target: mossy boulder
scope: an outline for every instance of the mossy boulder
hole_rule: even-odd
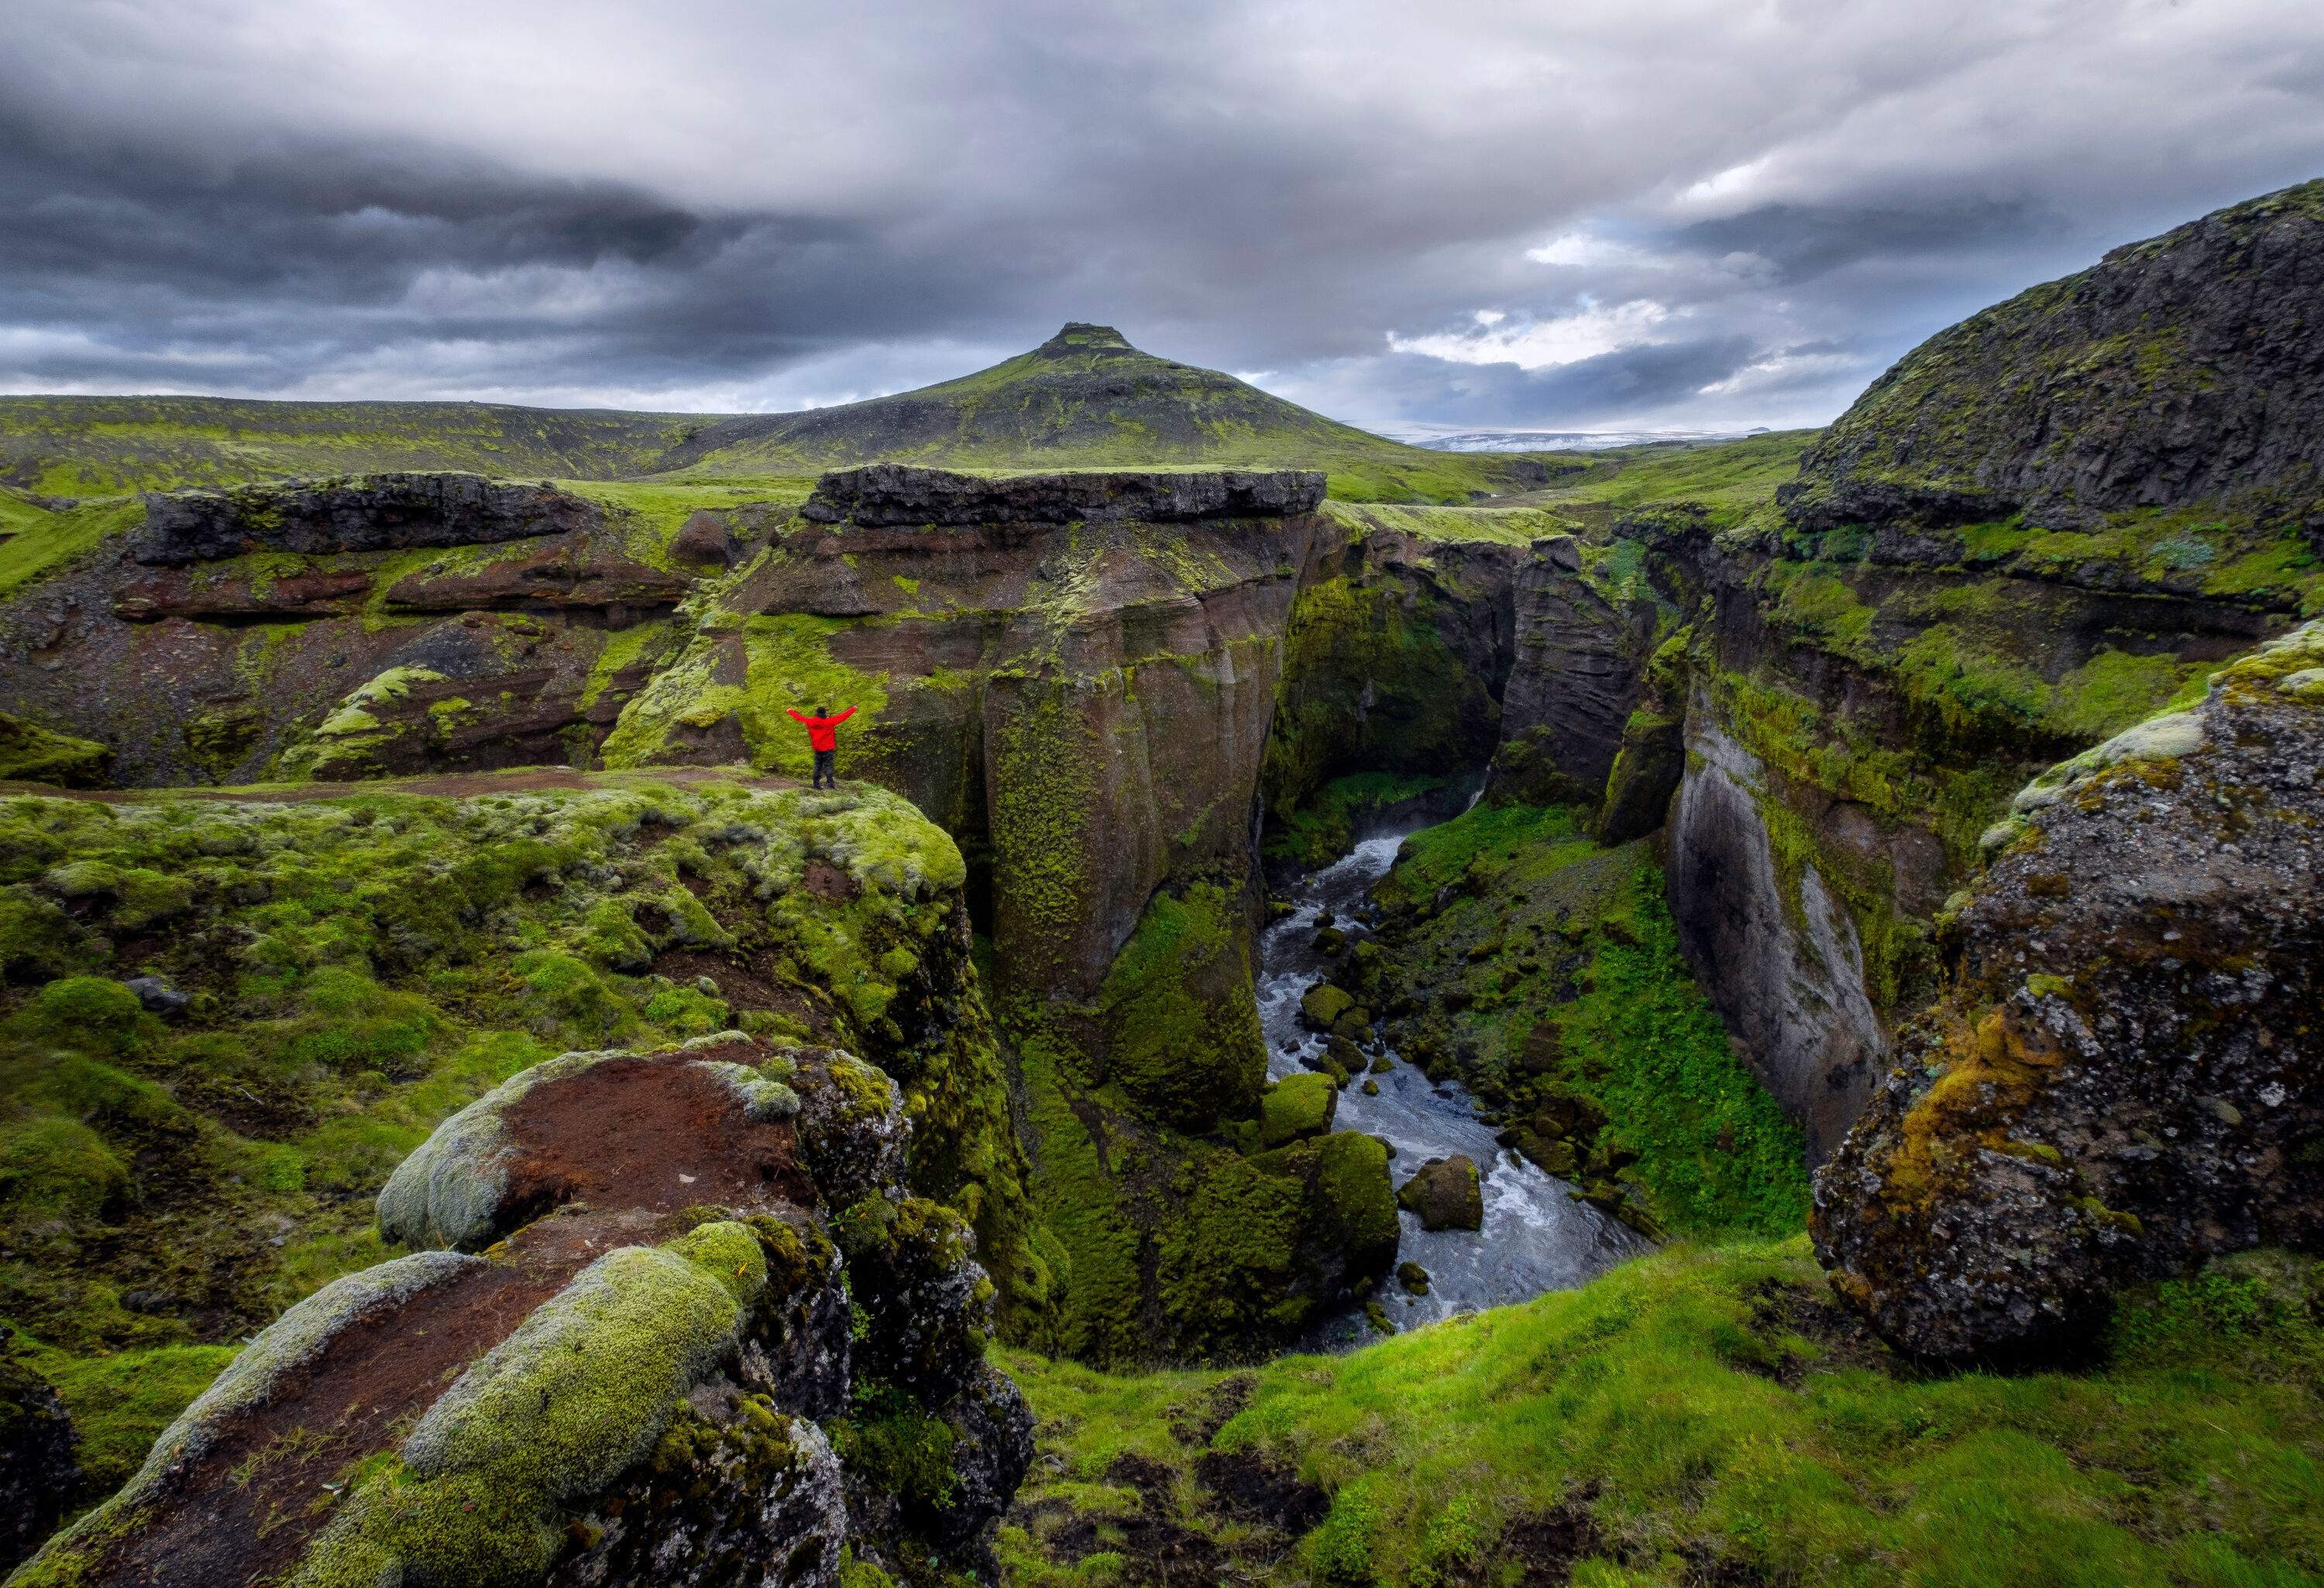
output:
[[[961,1215],[903,1191],[896,1152],[839,1151],[839,1163],[892,1171],[857,1205],[830,1218],[837,1251],[816,1231],[824,1214],[794,1123],[810,1113],[791,1080],[828,1106],[823,1131],[898,1134],[894,1088],[857,1060],[721,1033],[663,1053],[590,1052],[533,1068],[440,1129],[384,1212],[438,1236],[469,1215],[495,1240],[484,1255],[420,1252],[336,1281],[264,1331],[171,1430],[124,1493],[51,1543],[30,1568],[32,1582],[129,1582],[226,1568],[330,1588],[389,1581],[532,1584],[557,1569],[594,1583],[731,1582],[737,1559],[779,1562],[786,1583],[835,1584],[843,1557],[983,1560],[982,1538],[1030,1458],[1029,1423],[1012,1384],[982,1366],[994,1299]],[[940,1519],[898,1510],[868,1533],[850,1519],[845,1464],[817,1423],[879,1397],[920,1425],[961,1428],[978,1475],[973,1494]],[[220,1510],[225,1493],[257,1497]]]
[[[1396,1193],[1398,1205],[1419,1215],[1424,1230],[1480,1230],[1484,1217],[1478,1168],[1472,1159],[1462,1154],[1426,1161]]]
[[[1954,986],[1914,1021],[1911,1044],[1817,1183],[1812,1231],[1837,1291],[1901,1349],[1943,1360],[2043,1356],[2085,1343],[2126,1284],[2191,1272],[2211,1256],[2301,1239],[2324,1218],[2324,1181],[2309,1144],[2324,1133],[2324,1106],[2308,1056],[2324,992],[2324,916],[2316,832],[2324,821],[2324,706],[2306,685],[2324,661],[2324,621],[2315,621],[2218,673],[2202,704],[2115,741],[2108,752],[2037,780],[1987,875],[1950,914],[1948,930],[1960,963]]]
[[[1338,1104],[1338,1090],[1328,1076],[1312,1072],[1287,1077],[1270,1085],[1261,1099],[1259,1122],[1260,1144],[1268,1149],[1330,1131]]]
[[[1332,1031],[1342,1019],[1359,1007],[1354,997],[1343,989],[1329,982],[1318,982],[1303,994],[1300,1005],[1302,1022],[1317,1030]]]
[[[92,741],[52,731],[9,713],[0,712],[0,781],[16,780],[53,784],[71,788],[102,787],[106,783],[112,753],[108,747]]]

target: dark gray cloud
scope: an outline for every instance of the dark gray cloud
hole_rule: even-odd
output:
[[[1374,426],[1564,427],[1815,422],[1832,414],[1890,359],[1958,315],[2215,205],[2324,171],[2323,17],[2279,0],[1997,0],[1932,11],[1805,0],[1775,8],[1484,1],[1429,10],[1378,0],[1214,0],[1117,10],[1052,0],[871,0],[849,9],[699,0],[682,14],[615,0],[316,7],[283,0],[23,0],[0,81],[0,390],[162,390],[313,396],[447,396],[682,408],[776,408],[866,395],[954,374],[1031,344],[1068,318],[1112,321],[1152,350],[1247,373],[1297,401]]]

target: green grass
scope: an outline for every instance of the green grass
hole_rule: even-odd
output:
[[[1793,430],[1749,437],[1736,440],[1677,447],[1656,445],[1617,448],[1591,455],[1588,471],[1539,492],[1535,498],[1558,509],[1591,503],[1617,509],[1636,509],[1678,502],[1696,502],[1710,509],[1713,525],[1731,523],[1773,501],[1775,487],[1795,477],[1799,457],[1817,430]]]
[[[1400,984],[1427,991],[1429,1011],[1397,1024],[1392,1033],[1406,1057],[1456,1075],[1500,1117],[1523,1127],[1542,1098],[1560,1091],[1592,1099],[1609,1119],[1604,1137],[1637,1155],[1635,1166],[1614,1177],[1663,1228],[1691,1233],[1786,1233],[1803,1225],[1808,1202],[1801,1132],[1735,1053],[1723,1023],[1703,998],[1681,952],[1648,843],[1605,848],[1582,836],[1577,808],[1479,805],[1460,817],[1413,835],[1374,894],[1391,913],[1381,938]]]
[[[1043,1545],[1077,1517],[1095,1525],[1098,1548],[1137,1552],[1120,1520],[1138,1501],[1109,1472],[1124,1454],[1161,1463],[1171,1519],[1240,1556],[1239,1581],[1514,1584],[1519,1567],[1500,1545],[1505,1525],[1547,1512],[1587,1519],[1575,1583],[1799,1583],[1835,1588],[2111,1588],[2134,1582],[2221,1588],[2312,1583],[2324,1568],[2324,1340],[2308,1310],[2317,1277],[2311,1262],[2256,1253],[2130,1298],[2108,1360],[2089,1372],[1923,1377],[1838,1330],[1803,1237],[1770,1242],[1677,1247],[1627,1265],[1584,1288],[1418,1330],[1340,1358],[1282,1358],[1256,1372],[1246,1408],[1220,1428],[1213,1445],[1281,1463],[1332,1497],[1326,1524],[1286,1553],[1211,1511],[1191,1473],[1201,1446],[1171,1432],[1218,1390],[1222,1374],[1112,1376],[1018,1353],[1005,1358],[1040,1415],[1041,1453],[1018,1512],[1034,1524],[1003,1530],[1004,1581],[1031,1588],[1084,1582]]]

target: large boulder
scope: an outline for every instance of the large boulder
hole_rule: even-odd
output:
[[[1427,1160],[1397,1191],[1397,1205],[1419,1216],[1425,1231],[1476,1231],[1481,1228],[1483,1213],[1479,1170],[1474,1161],[1463,1154]]]
[[[1330,1131],[1338,1104],[1338,1090],[1329,1076],[1316,1073],[1302,1073],[1269,1085],[1260,1101],[1259,1129],[1261,1146],[1271,1149]]]
[[[1960,959],[1954,990],[1920,1018],[1865,1113],[1816,1180],[1813,1236],[1837,1290],[1902,1350],[1946,1360],[2034,1356],[2086,1344],[2123,1283],[2187,1273],[2215,1255],[2264,1244],[2311,1244],[2324,1233],[2324,1090],[2318,1011],[2324,1008],[2324,877],[2316,836],[2324,819],[2324,622],[2314,622],[2219,673],[2198,707],[2145,723],[2034,781],[1987,842],[1997,858],[1950,927]]]
[[[144,1468],[122,1492],[52,1541],[28,1567],[27,1583],[197,1583],[254,1574],[300,1585],[402,1583],[761,1583],[820,1588],[838,1583],[844,1551],[866,1561],[948,1553],[973,1567],[985,1562],[983,1537],[1030,1461],[1030,1418],[1011,1384],[982,1364],[994,1297],[959,1215],[902,1190],[896,1090],[877,1069],[826,1049],[784,1049],[727,1032],[665,1053],[573,1053],[520,1075],[441,1127],[381,1197],[383,1232],[417,1243],[484,1246],[481,1254],[423,1250],[333,1282],[263,1331],[157,1443]],[[946,1426],[962,1464],[942,1518],[875,1507],[885,1533],[851,1528],[850,1486],[881,1491],[882,1472],[851,1475],[832,1436],[869,1396],[883,1397],[925,1425]],[[825,1233],[824,1177],[864,1196]]]

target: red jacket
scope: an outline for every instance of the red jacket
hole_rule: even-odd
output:
[[[807,728],[812,749],[820,752],[835,751],[836,746],[836,725],[843,723],[854,714],[855,707],[851,706],[830,717],[806,716],[794,708],[787,714]]]

